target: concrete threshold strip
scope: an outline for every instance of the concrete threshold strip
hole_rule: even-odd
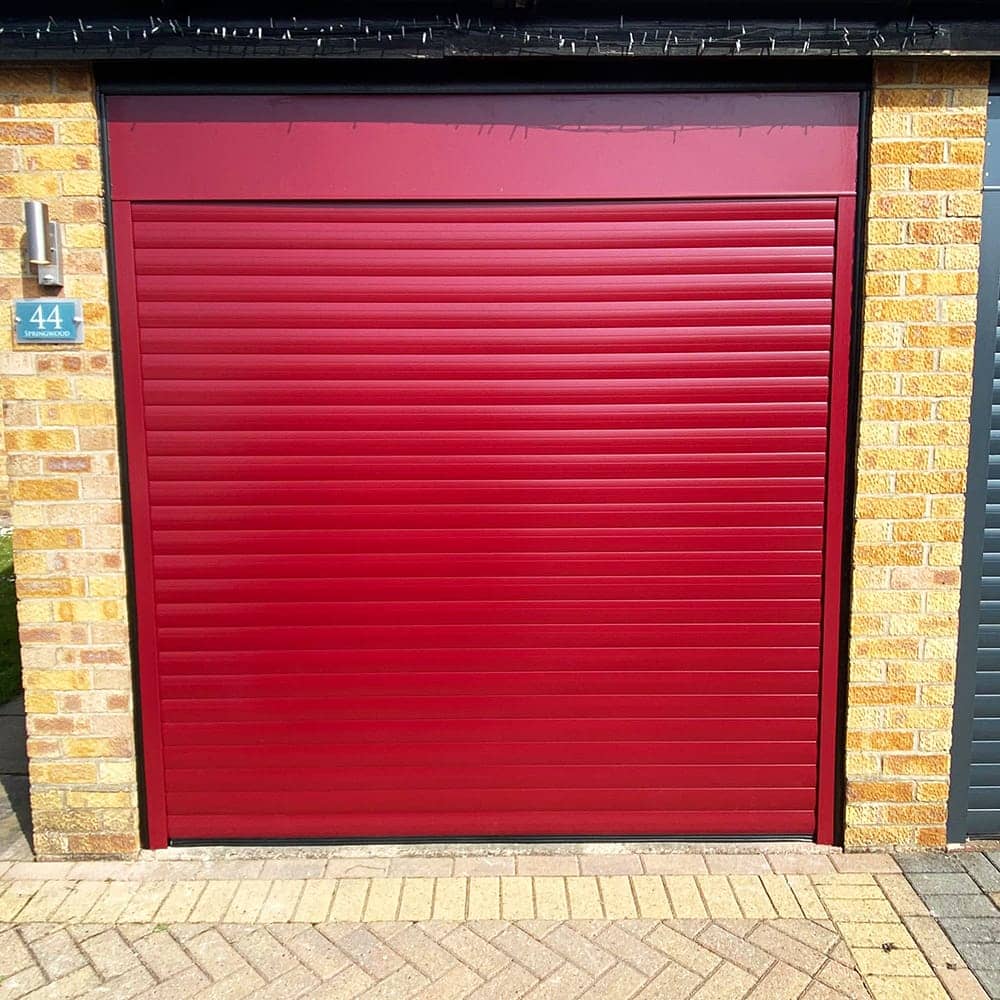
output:
[[[987,996],[889,855],[845,855],[819,852],[720,854],[650,853],[536,854],[516,855],[302,857],[169,859],[151,856],[137,862],[25,862],[6,865],[0,873],[0,923],[25,936],[39,926],[63,928],[73,938],[113,928],[135,942],[151,930],[164,929],[184,940],[211,932],[240,936],[239,928],[265,928],[289,947],[312,927],[333,943],[348,934],[381,935],[387,949],[408,927],[432,941],[474,932],[488,945],[492,935],[520,935],[549,951],[570,934],[597,939],[612,927],[632,937],[635,949],[651,948],[689,977],[689,990],[649,996],[789,998],[873,997],[877,1000],[981,1000]],[[723,974],[736,979],[730,988],[710,981]],[[528,985],[507,995],[532,996]],[[562,995],[584,995],[567,987]],[[637,988],[621,996],[643,996]]]

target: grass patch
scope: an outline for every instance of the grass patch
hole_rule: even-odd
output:
[[[12,551],[12,537],[10,533],[0,534],[0,704],[17,696],[21,690],[21,669],[16,608]]]

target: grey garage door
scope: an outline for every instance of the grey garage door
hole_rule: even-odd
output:
[[[1000,328],[1000,130],[1000,95],[990,99],[989,145],[985,181],[984,223],[972,422],[959,657],[959,679],[956,703],[949,841],[1000,836]]]

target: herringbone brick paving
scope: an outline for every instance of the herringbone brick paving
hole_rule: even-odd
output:
[[[839,997],[891,1000],[982,1000],[985,994],[891,857],[884,856],[669,855],[617,853],[600,856],[329,858],[161,860],[154,857],[135,863],[22,863],[0,867],[0,998],[242,997],[457,1000],[547,1000],[834,1000]]]
[[[440,921],[264,925],[226,924],[22,925],[0,933],[0,997],[172,998],[230,998],[338,1000],[458,1000],[464,998],[507,1000],[655,1000],[744,1000],[829,1000],[870,997],[849,952],[832,924],[807,920],[749,921],[531,921]]]

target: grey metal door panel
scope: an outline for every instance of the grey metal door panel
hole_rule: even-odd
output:
[[[970,455],[963,563],[963,571],[948,837],[952,843],[972,838],[1000,838],[1000,96],[990,97],[979,301],[971,423]]]
[[[1000,837],[1000,560],[990,559],[990,554],[1000,554],[1000,503],[993,502],[993,497],[1000,496],[1000,432],[992,429],[993,414],[987,434],[986,501],[984,511],[981,558],[978,567],[966,565],[966,572],[977,572],[980,577],[977,611],[977,636],[971,724],[968,736],[970,741],[966,833],[969,838]],[[984,232],[984,280],[992,292],[981,327],[985,325],[993,344],[992,403],[1000,405],[1000,331],[997,318],[1000,313],[1000,293],[995,282],[991,258],[1000,244],[1000,233]],[[995,192],[986,196],[993,202],[1000,194]],[[987,244],[994,253],[987,253]]]
[[[978,597],[973,606],[976,616],[976,634],[971,723],[966,734],[969,744],[968,784],[965,829],[966,838],[1000,837],[1000,558],[989,558],[1000,553],[1000,491],[1000,432],[991,426],[999,418],[991,413],[989,430],[974,435],[974,440],[987,437],[987,462],[984,470],[986,502],[983,511],[980,559],[966,562],[965,573],[979,575]],[[1000,331],[997,318],[1000,313],[1000,297],[991,260],[1000,242],[1000,233],[987,231],[984,235],[984,257],[983,280],[992,291],[986,316],[981,317],[980,334],[985,326],[993,346],[992,403],[1000,403]],[[991,201],[1000,198],[1000,191],[986,194]],[[965,592],[972,599],[971,586]]]

